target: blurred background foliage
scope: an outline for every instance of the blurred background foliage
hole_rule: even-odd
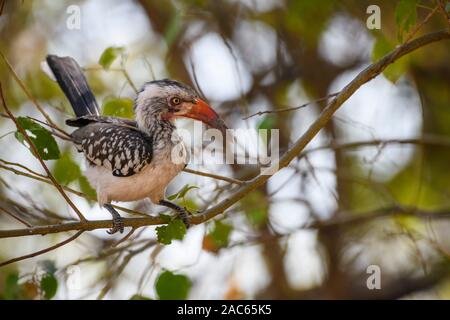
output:
[[[450,45],[445,41],[421,49],[397,61],[353,96],[308,147],[304,155],[270,179],[269,183],[248,195],[218,219],[187,231],[172,223],[163,227],[142,229],[116,249],[111,238],[101,230],[88,233],[52,253],[0,268],[0,297],[6,299],[96,298],[145,299],[267,298],[271,299],[450,298],[450,244],[448,215],[450,204]],[[61,127],[72,112],[60,89],[42,70],[42,62],[48,53],[73,56],[83,67],[104,114],[133,118],[132,107],[135,92],[145,81],[168,77],[188,83],[200,90],[232,128],[280,129],[280,152],[287,150],[321,111],[326,100],[291,112],[272,112],[245,118],[257,112],[298,106],[341,90],[361,69],[413,36],[448,28],[448,1],[414,0],[385,1],[233,0],[160,0],[94,1],[2,0],[0,22],[0,50],[32,95]],[[27,149],[14,136],[15,126],[3,116],[0,120],[0,229],[17,228],[21,225],[5,213],[11,212],[34,225],[54,223],[75,219],[69,208],[52,187],[4,169],[18,163],[41,173],[42,169]],[[58,151],[47,162],[59,183],[85,193],[87,199],[71,197],[90,220],[109,217],[95,203],[95,194],[82,172],[81,158],[70,144],[56,138]],[[167,194],[193,211],[199,211],[227,196],[232,187],[226,183],[183,173],[170,187]],[[43,119],[1,59],[0,79],[9,107],[42,137],[45,149],[51,143],[42,126],[26,117]],[[60,234],[34,238],[0,239],[0,260],[34,252],[66,238]],[[246,180],[259,173],[257,165],[223,166],[207,164],[189,167]],[[367,289],[367,266],[378,265],[382,274],[380,291]],[[369,5],[381,7],[381,30],[369,30],[366,26]],[[74,6],[80,10],[80,29],[66,27]],[[423,209],[448,219],[419,219],[416,214]],[[128,207],[154,213],[157,208],[144,201]],[[356,217],[360,223],[330,223],[326,221],[348,221]],[[413,207],[400,215],[402,206]],[[427,22],[414,32],[425,18]]]

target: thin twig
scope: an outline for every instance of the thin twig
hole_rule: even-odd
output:
[[[285,167],[302,152],[309,143],[330,120],[339,107],[353,95],[361,86],[377,76],[388,66],[403,56],[419,48],[438,41],[450,38],[450,31],[439,31],[422,36],[398,47],[380,60],[370,65],[362,71],[323,109],[321,113],[308,129],[280,159],[277,163],[273,164],[270,170],[277,172]],[[35,227],[27,229],[5,230],[0,232],[0,238],[18,237],[30,235],[57,233],[73,230],[88,231],[98,229],[112,228],[112,220],[101,220],[99,221],[82,221]],[[208,209],[199,215],[195,215],[190,218],[190,224],[201,224],[221,214],[251,192],[265,183],[270,179],[271,175],[261,174],[247,182],[219,203]],[[371,216],[374,218],[396,214],[398,212],[419,217],[432,218],[448,218],[449,212],[428,212],[407,208],[400,208],[396,207],[388,213],[384,210]],[[124,218],[124,226],[135,228],[151,225],[164,224],[163,219],[158,217],[147,217],[143,218]],[[359,218],[353,218],[349,223],[355,223]],[[327,222],[328,226],[333,223]]]
[[[0,268],[7,265],[20,261],[34,257],[41,255],[54,250],[67,244],[73,241],[81,235],[81,234],[85,231],[81,230],[76,233],[76,234],[69,238],[57,244],[42,250],[37,251],[30,254],[25,255],[8,260],[1,263],[0,264]]]
[[[285,167],[295,158],[299,155],[310,142],[327,124],[342,104],[346,101],[364,84],[368,82],[377,76],[392,63],[407,54],[419,48],[438,41],[450,39],[450,32],[446,30],[427,34],[409,42],[397,47],[387,55],[367,67],[356,76],[349,84],[345,86],[335,98],[324,108],[319,116],[310,126],[306,131],[280,159],[277,163],[273,164],[266,172],[275,173]],[[202,216],[204,222],[222,213],[248,194],[268,181],[272,175],[266,174],[261,174],[251,180],[221,202],[206,210]]]
[[[444,4],[447,1],[443,0],[437,0],[440,10],[445,18],[446,18],[447,23],[449,26],[450,29],[450,15],[449,11],[448,13]],[[448,1],[447,2],[448,4]]]
[[[59,132],[65,136],[66,136],[66,139],[71,140],[71,135],[62,129],[58,127],[56,127],[51,124],[49,124],[45,122],[40,120],[33,117],[28,116],[26,117],[41,124],[47,126],[51,129],[55,130]]]
[[[194,81],[194,83],[197,89],[201,96],[201,98],[205,99],[206,97],[204,93],[199,84],[197,76],[196,69],[191,56],[189,56],[189,61],[192,72],[193,77]]]
[[[0,163],[17,166],[23,168],[31,174],[6,166],[0,164],[0,168],[9,171],[13,172],[15,174],[23,176],[43,182],[52,185],[52,183],[47,176],[38,173],[30,169],[25,166],[18,163],[9,162],[2,159],[0,159]],[[211,178],[213,179],[225,181],[234,184],[242,185],[246,183],[244,181],[233,178],[227,177],[205,172],[185,168],[183,171],[192,174]],[[61,186],[64,190],[84,198],[88,200],[96,201],[96,198],[87,195],[81,192],[66,186]],[[148,214],[118,206],[114,205],[112,206],[116,208],[125,212],[132,214],[136,214],[144,216],[147,216]]]
[[[72,141],[70,135],[60,128],[54,127],[52,125],[38,119],[28,116],[26,117],[32,120],[49,127],[51,129],[51,133],[57,137],[66,141]],[[4,114],[0,114],[0,116],[2,116],[8,119],[10,119],[10,117],[8,115]],[[58,133],[57,131],[64,133],[62,134]],[[16,131],[13,131],[9,133],[13,133]],[[0,137],[1,138],[7,135],[5,134],[4,136]]]
[[[47,179],[48,177],[33,170],[19,163],[11,162],[1,159],[0,158],[0,162],[6,165],[9,165],[18,167],[23,169],[27,171],[31,174],[38,176],[42,178]],[[3,166],[2,167],[3,169]]]
[[[13,121],[18,129],[21,133],[29,145],[38,160],[46,172],[48,177],[52,182],[56,188],[82,221],[86,220],[83,215],[76,206],[66,194],[61,186],[56,180],[40,155],[37,149],[34,144],[29,137],[26,131],[20,125],[15,117],[9,109],[6,103],[1,83],[0,84],[0,95],[3,107],[9,116]]]
[[[430,12],[428,14],[420,23],[416,25],[414,29],[407,37],[405,41],[405,42],[409,42],[418,31],[427,23],[436,12],[439,8],[439,5],[436,5],[433,10]]]
[[[422,219],[450,219],[450,209],[445,209],[433,211],[428,211],[413,207],[392,206],[394,207],[382,208],[374,211],[366,212],[350,213],[346,212],[345,218],[333,219],[326,221],[313,222],[303,228],[315,229],[328,228],[338,226],[351,226],[380,218],[402,215],[416,217]],[[113,220],[90,220],[86,221],[68,222],[53,225],[39,226],[35,226],[31,228],[23,229],[0,230],[0,238],[10,238],[37,235],[44,235],[72,231],[90,231],[100,229],[107,229],[112,228]],[[136,229],[141,227],[165,224],[167,222],[164,218],[158,217],[149,217],[143,218],[123,218],[124,227],[130,227]],[[200,224],[205,221],[200,215],[190,217],[190,224]]]
[[[0,211],[2,211],[13,218],[14,219],[20,222],[26,226],[28,227],[32,227],[32,225],[28,223],[28,222],[21,218],[17,216],[8,210],[2,207],[0,207]]]
[[[18,175],[22,176],[52,185],[53,185],[52,181],[50,180],[45,176],[41,177],[39,176],[35,176],[19,170],[5,166],[0,164],[0,168],[11,172]],[[62,188],[66,191],[74,194],[80,197],[87,199],[88,200],[94,201],[98,200],[94,197],[89,196],[81,192],[66,186],[62,186]],[[114,208],[130,214],[144,216],[148,216],[148,214],[134,210],[133,210],[123,207],[115,205],[112,205]],[[27,170],[31,171],[31,169]]]
[[[111,245],[111,247],[117,247],[117,246],[125,241],[130,238],[131,235],[137,230],[136,228],[132,228],[126,236],[116,242]]]
[[[110,272],[111,276],[97,297],[98,300],[103,299],[105,295],[109,292],[113,285],[115,280],[119,277],[131,260],[132,258],[146,250],[156,244],[153,242],[149,242],[144,245],[140,248],[136,249],[132,251],[126,256],[124,258],[122,262],[118,267],[118,268]]]
[[[285,112],[294,111],[305,107],[311,104],[321,102],[333,97],[337,96],[340,92],[336,92],[328,95],[306,103],[296,107],[289,107],[280,109],[260,111],[251,115],[242,118],[242,120],[246,120],[252,117],[256,116],[260,116],[264,114],[281,113]]]
[[[138,91],[138,90],[134,83],[131,79],[130,75],[129,74],[125,68],[123,68],[122,71],[122,73],[126,79],[128,83],[132,88],[137,95]]]
[[[104,69],[103,67],[99,66],[94,66],[92,67],[86,67],[81,69],[84,71],[104,71],[108,72],[109,71],[122,73],[125,78],[127,82],[131,87],[134,91],[136,93],[138,93],[138,90],[131,78],[129,74],[123,65],[121,68],[114,68]]]
[[[208,177],[213,179],[225,181],[230,183],[235,184],[241,185],[245,184],[245,182],[241,180],[233,178],[223,176],[215,174],[199,171],[187,168],[184,168],[183,170],[184,172],[193,174],[205,177]]]
[[[6,1],[7,0],[4,0],[1,2],[0,9],[0,17],[3,13],[4,8]]]
[[[50,124],[55,127],[57,127],[57,126],[52,120],[42,107],[37,100],[28,89],[20,78],[17,74],[12,66],[4,54],[0,51],[0,57],[2,57],[10,72],[13,76],[16,81],[28,97],[30,99],[47,121]]]

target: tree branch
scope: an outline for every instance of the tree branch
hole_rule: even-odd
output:
[[[225,181],[234,184],[242,185],[246,182],[241,180],[233,178],[222,176],[215,174],[195,170],[187,168],[184,168],[183,171],[187,173],[188,173],[205,177],[208,177],[213,179]]]
[[[38,160],[46,172],[48,177],[56,188],[66,201],[72,208],[78,216],[82,221],[86,220],[83,215],[76,206],[67,195],[59,183],[55,179],[42,158],[34,144],[29,137],[26,131],[20,125],[15,117],[9,109],[6,103],[1,83],[0,84],[0,96],[3,108],[4,108],[8,115],[15,124],[18,130],[23,136],[29,145]]]
[[[327,95],[328,96],[322,97],[312,101],[310,101],[299,106],[293,107],[288,107],[280,109],[270,110],[260,111],[245,117],[241,119],[244,120],[248,120],[248,119],[256,116],[260,116],[264,114],[280,113],[294,111],[298,110],[307,106],[313,103],[316,103],[321,102],[336,96],[340,93],[338,92]]]
[[[352,213],[347,215],[348,217],[344,219],[334,219],[327,221],[318,221],[304,227],[304,229],[316,229],[329,228],[339,226],[344,226],[348,227],[367,222],[376,219],[404,215],[415,217],[422,219],[445,219],[450,218],[450,209],[443,209],[435,211],[427,211],[415,207],[393,206],[394,207],[383,208],[368,212],[360,213]],[[0,238],[8,238],[38,235],[44,235],[72,231],[90,231],[98,229],[107,229],[112,228],[112,220],[88,220],[86,221],[69,222],[51,225],[41,226],[35,226],[24,229],[0,230]],[[165,219],[158,217],[149,216],[140,218],[123,218],[124,227],[130,227],[134,229],[147,226],[155,225],[159,225],[167,223]],[[191,217],[190,224],[200,224],[204,222],[202,217],[200,215]]]
[[[427,34],[398,47],[378,61],[370,65],[362,71],[346,86],[339,93],[323,110],[317,119],[311,125],[308,129],[280,159],[281,160],[270,168],[277,172],[288,165],[296,156],[300,154],[308,144],[330,120],[339,107],[346,101],[363,85],[382,73],[384,69],[397,60],[407,54],[415,50],[431,43],[446,39],[450,39],[450,31],[440,31]],[[235,193],[216,205],[207,210],[202,216],[204,222],[223,212],[251,192],[265,183],[271,176],[267,175],[259,175],[251,180],[235,192]]]
[[[274,164],[272,168],[276,172],[289,165],[292,160],[301,154],[301,153],[308,144],[328,122],[341,105],[352,96],[351,95],[363,85],[378,75],[388,66],[403,56],[415,50],[431,43],[445,39],[450,39],[450,31],[441,31],[428,34],[404,44],[398,47],[380,60],[370,65],[356,76],[326,107],[315,121],[308,129],[280,159],[278,163]],[[64,232],[73,230],[84,231],[90,231],[96,229],[104,229],[112,227],[112,220],[106,220],[90,221],[84,220],[84,221],[64,223],[55,225],[31,227],[33,228],[0,231],[0,238],[18,237],[32,235],[43,235],[53,233]],[[189,219],[192,224],[199,224],[209,220],[222,213],[248,194],[266,182],[272,176],[266,175],[258,175],[258,176],[242,184],[240,188],[234,193],[223,200],[218,204],[206,210],[203,214],[194,216]],[[355,218],[348,221],[330,222],[327,224],[338,223],[354,223],[368,219],[397,214],[399,210],[404,214],[412,214],[421,218],[442,218],[447,216],[436,214],[433,212],[426,212],[413,208],[407,208],[407,213],[405,208],[397,208],[390,210],[382,209],[381,211],[369,216],[371,218]],[[156,225],[165,223],[160,217],[148,217],[139,218],[128,218],[124,219],[124,226],[127,227],[137,228],[150,225]]]
[[[76,234],[65,240],[61,242],[42,250],[34,252],[33,253],[14,258],[0,263],[0,268],[7,265],[20,261],[30,258],[38,256],[54,250],[60,247],[65,245],[79,237],[79,236],[85,231],[81,230],[76,233]]]
[[[27,96],[33,103],[49,124],[54,127],[58,126],[53,122],[51,118],[45,111],[34,96],[31,93],[27,88],[23,82],[19,77],[10,63],[2,52],[0,52],[0,56],[4,61],[6,65],[13,77]]]

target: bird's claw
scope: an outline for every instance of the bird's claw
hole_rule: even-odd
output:
[[[180,208],[180,210],[178,210],[178,216],[182,221],[185,225],[187,229],[191,226],[191,225],[189,221],[189,216],[192,214],[185,208]]]
[[[185,224],[186,228],[190,227],[189,217],[191,214],[187,209],[169,201],[163,199],[159,201],[159,204],[167,207],[171,209],[177,213],[177,218],[181,219],[184,224]]]
[[[123,218],[119,216],[120,217],[115,217],[112,219],[113,225],[113,226],[111,229],[107,230],[107,233],[112,235],[118,232],[123,233],[124,231],[124,225]]]

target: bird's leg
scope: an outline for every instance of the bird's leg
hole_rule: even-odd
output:
[[[177,205],[169,201],[162,199],[164,200],[160,200],[159,203],[160,205],[165,206],[177,212],[178,216],[183,222],[186,226],[186,228],[189,228],[190,226],[189,217],[190,213],[184,208]]]
[[[107,233],[112,234],[116,233],[118,231],[123,234],[124,228],[123,218],[120,215],[111,205],[112,204],[105,204],[104,207],[111,213],[113,220],[112,218],[113,224],[113,228],[107,231]]]

